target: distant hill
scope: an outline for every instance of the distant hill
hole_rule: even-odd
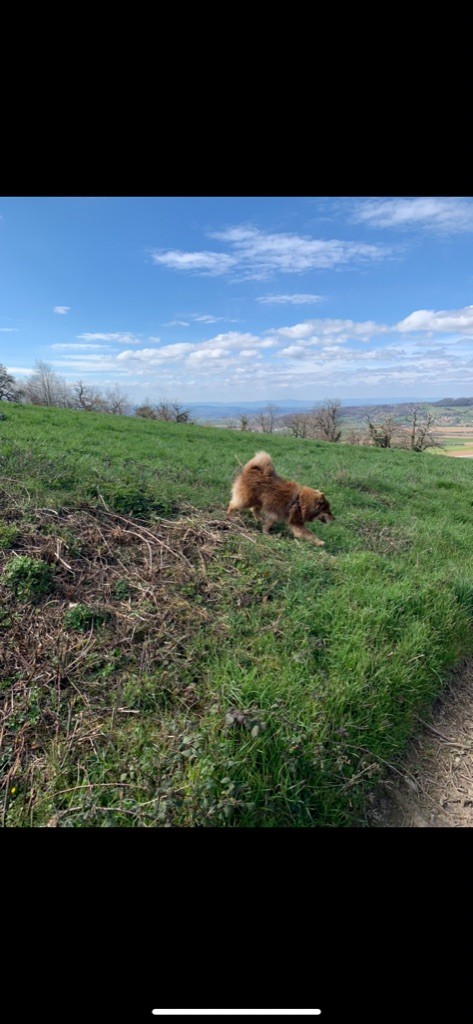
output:
[[[444,407],[444,408],[455,407],[473,407],[473,397],[461,397],[456,399],[451,398],[447,398],[434,402],[429,403],[433,406]]]
[[[220,422],[233,419],[245,414],[250,417],[255,416],[269,405],[274,405],[278,419],[297,413],[304,413],[322,405],[322,401],[290,399],[253,401],[182,403],[190,412],[193,420],[199,422]],[[358,421],[365,419],[368,414],[373,417],[393,416],[398,419],[408,416],[413,404],[448,409],[448,408],[473,407],[473,397],[462,397],[460,398],[446,398],[434,401],[422,401],[411,399],[394,398],[391,403],[367,403],[362,399],[351,399],[349,404],[342,403],[340,409],[340,417],[347,420]],[[134,415],[134,408],[129,414]]]
[[[235,417],[244,414],[252,416],[260,412],[269,404],[274,405],[281,414],[287,414],[293,412],[302,412],[309,411],[316,403],[311,401],[294,400],[290,399],[275,402],[263,401],[258,401],[227,403],[185,403],[194,419],[218,420]]]
[[[269,404],[275,407],[280,416],[289,415],[296,412],[303,413],[322,405],[324,401],[310,400],[283,399],[277,400],[232,402],[184,403],[186,408],[190,410],[193,419],[210,421],[229,419],[245,414],[252,416],[264,410]],[[377,413],[384,415],[391,414],[405,415],[413,401],[396,399],[390,404],[367,404],[364,399],[351,399],[349,405],[341,404],[340,415],[347,418],[358,419],[368,412],[372,414]]]

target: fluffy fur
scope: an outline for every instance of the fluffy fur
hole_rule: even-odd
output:
[[[321,547],[325,544],[304,526],[315,519],[325,523],[334,521],[334,517],[323,492],[283,479],[277,475],[271,457],[265,451],[257,453],[243,468],[236,478],[233,485],[231,499],[226,513],[231,516],[234,511],[250,508],[255,518],[262,523],[263,532],[267,533],[275,522],[280,521],[286,522],[296,538],[304,538]]]

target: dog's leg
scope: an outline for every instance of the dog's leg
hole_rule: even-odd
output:
[[[234,483],[232,489],[231,498],[227,510],[227,515],[231,517],[234,511],[239,511],[248,507],[247,495],[244,489],[242,489],[240,479],[237,479]]]
[[[277,517],[268,515],[265,515],[263,519],[261,516],[263,524],[262,528],[263,534],[267,534],[277,520]]]
[[[317,546],[325,546],[325,542],[322,541],[318,538],[310,531],[304,527],[293,525],[291,523],[290,528],[294,536],[298,539],[305,539],[311,542]]]
[[[257,508],[253,506],[251,509],[253,516],[257,521],[262,522],[263,522],[263,518],[258,508]]]

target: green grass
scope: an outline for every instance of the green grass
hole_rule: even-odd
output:
[[[469,461],[214,429],[9,405],[0,427],[0,539],[0,573],[17,554],[54,563],[53,591],[34,603],[21,601],[0,574],[0,644],[6,653],[0,687],[6,719],[0,758],[5,825],[117,826],[345,826],[362,822],[367,792],[402,751],[420,713],[440,692],[450,666],[473,649],[473,464]],[[261,447],[270,452],[280,474],[325,490],[337,519],[333,525],[312,527],[327,544],[323,551],[294,540],[281,525],[265,538],[247,512],[225,531],[224,514],[235,469]],[[11,654],[14,637],[36,637],[18,665]],[[88,535],[81,508],[101,511]]]

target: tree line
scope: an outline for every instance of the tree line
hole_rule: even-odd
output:
[[[19,383],[7,370],[4,365],[0,363],[0,400],[10,402],[21,402],[32,405],[111,413],[122,415],[128,411],[129,403],[127,396],[117,384],[101,392],[96,386],[85,383],[81,380],[71,383],[55,371],[51,365],[41,360],[36,360],[32,373]]]
[[[269,433],[283,431],[297,438],[322,440],[334,443],[342,441],[349,444],[373,446],[380,448],[403,448],[418,452],[434,447],[441,447],[434,433],[435,421],[433,415],[419,403],[406,407],[405,423],[396,422],[393,416],[381,416],[365,415],[362,428],[351,427],[343,437],[340,420],[341,404],[338,399],[327,399],[321,405],[309,411],[280,415],[277,407],[271,403],[250,419],[245,413],[225,424],[231,429]]]
[[[117,383],[102,392],[98,387],[80,380],[69,384],[48,362],[36,360],[33,372],[20,383],[10,374],[4,365],[0,363],[0,401],[23,403],[40,406],[61,408],[118,415],[127,415],[132,411],[128,396]],[[135,415],[146,418],[176,422],[190,422],[190,413],[179,402],[167,402],[163,400],[152,406],[147,398],[143,404],[134,410]]]
[[[0,363],[0,401],[23,402],[34,405],[124,415],[131,413],[129,399],[118,383],[103,391],[81,380],[69,384],[49,363],[37,360],[33,371],[20,385],[4,366]],[[233,429],[271,434],[276,430],[285,432],[302,439],[316,439],[337,443],[343,440],[340,419],[341,402],[337,399],[328,399],[307,413],[280,414],[277,406],[271,402],[251,417],[243,413],[235,420],[227,421],[226,426]],[[367,414],[363,429],[351,428],[343,438],[346,443],[369,445],[381,448],[401,447],[420,452],[432,447],[441,447],[433,432],[435,424],[434,416],[418,403],[409,408],[406,424],[398,424],[392,416],[374,417]],[[134,414],[141,418],[179,423],[192,423],[190,411],[177,401],[158,400],[154,405],[147,399],[134,410]]]

